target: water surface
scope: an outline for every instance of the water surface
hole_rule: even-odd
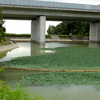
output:
[[[51,99],[55,100],[56,97],[56,100],[100,100],[100,91],[96,91],[96,90],[93,86],[89,85],[76,85],[72,84],[68,87],[69,86],[64,87],[66,86],[42,86],[42,85],[40,86],[32,84],[33,85],[26,85],[23,87],[29,91],[27,92],[31,92],[30,93],[35,91],[35,93],[42,95],[42,96],[47,98],[51,100]],[[26,75],[31,74],[40,73],[44,73],[42,72],[28,71],[24,70],[12,69],[5,69],[5,71],[4,72],[0,74],[0,79],[4,80],[2,81],[7,81],[11,86],[16,84],[20,84],[19,83],[18,81],[23,77]]]
[[[44,95],[42,96],[46,97],[50,99],[54,99],[55,100],[56,97],[56,100],[100,100],[100,91],[97,92],[95,88],[92,87],[94,86],[88,85],[89,86],[81,85],[76,85],[72,84],[70,87],[66,87],[62,86],[58,87],[59,86],[49,86],[47,87],[43,86],[31,85],[27,85],[23,88],[27,88],[29,92],[31,92],[35,91],[39,94]],[[43,48],[47,48],[64,47],[77,47],[81,48],[79,47],[86,48],[99,48],[100,46],[100,44],[92,43],[62,43],[56,42],[46,43],[45,45],[41,45],[33,43],[25,42],[19,42],[17,43],[20,47],[4,53],[0,53],[1,57],[0,61],[4,61],[12,59],[18,57],[28,56],[32,56],[48,53],[52,53],[56,52],[51,49],[50,50],[46,49],[41,49]],[[10,85],[14,85],[17,82],[18,85],[20,79],[26,75],[38,73],[42,73],[44,72],[29,71],[14,69],[5,69],[5,71],[4,72],[0,74],[0,79],[4,80],[2,81],[7,81]]]
[[[13,58],[27,56],[32,56],[41,54],[50,53],[54,53],[54,51],[52,50],[46,50],[48,49],[44,50],[41,48],[49,48],[64,47],[88,47],[88,44],[86,43],[66,43],[54,42],[50,42],[43,45],[35,44],[37,43],[23,42],[19,42],[16,44],[20,47],[15,49],[14,49],[7,52],[6,51],[6,56],[2,57],[0,60],[0,61],[4,61],[9,60]],[[1,56],[3,54],[1,53],[0,53]]]

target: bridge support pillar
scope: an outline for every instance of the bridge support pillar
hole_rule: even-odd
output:
[[[32,20],[31,25],[31,41],[41,44],[45,44],[45,35],[46,21],[46,16],[41,16],[35,20]]]
[[[96,23],[90,23],[90,42],[100,42],[100,23],[98,22]]]

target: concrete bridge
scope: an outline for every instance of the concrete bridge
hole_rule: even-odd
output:
[[[100,7],[99,5],[95,5],[79,4],[68,3],[52,2],[39,1],[29,0],[0,0],[0,7],[3,7],[3,11],[2,12],[5,20],[6,19],[11,19],[28,20],[32,20],[31,23],[31,40],[38,43],[43,44],[45,43],[45,32],[46,20],[59,21],[83,21],[90,22],[90,41],[96,42],[100,42]],[[22,27],[24,27],[23,25]]]

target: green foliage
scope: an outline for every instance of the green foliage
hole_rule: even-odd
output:
[[[59,48],[53,49],[56,50],[56,53],[52,54],[40,55],[37,56],[25,57],[13,59],[11,61],[1,62],[0,61],[0,66],[14,67],[19,68],[37,69],[52,69],[69,70],[81,70],[100,69],[100,55],[99,57],[100,52],[100,48],[83,48],[67,47],[63,47]]]
[[[0,72],[3,72],[4,71],[3,67],[1,70],[0,68]]]
[[[51,36],[52,35],[48,34],[44,37],[49,38],[51,38]]]
[[[22,34],[10,33],[6,33],[5,36],[8,37],[30,37],[30,34]],[[52,35],[48,34],[44,36],[47,38],[51,38],[51,36]]]
[[[48,34],[54,34],[54,32],[55,26],[51,25],[49,25],[49,27],[47,31]]]
[[[85,22],[69,22],[63,21],[63,22],[57,25],[56,27],[52,25],[50,26],[49,27],[47,31],[48,34],[54,34],[59,35],[61,34],[66,35],[70,35],[68,34],[73,33],[73,35],[79,35],[88,36],[89,34],[89,23]]]
[[[1,13],[2,11],[1,7],[0,10],[0,42],[3,43],[6,41],[5,34],[6,29],[3,27],[4,21],[3,22],[3,17]]]
[[[60,38],[68,38],[69,36],[70,35],[65,35],[61,34],[57,36]]]
[[[6,37],[30,37],[30,34],[18,34],[10,33],[6,33]]]
[[[12,90],[9,85],[5,85],[3,81],[0,81],[0,100],[48,100],[44,98],[43,97],[35,94],[35,93],[31,95],[29,93],[28,94],[26,90],[21,87],[23,86],[20,86]]]
[[[6,39],[6,41],[1,41],[0,46],[11,44],[11,42],[10,41]]]

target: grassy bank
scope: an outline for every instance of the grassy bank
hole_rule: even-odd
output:
[[[5,39],[7,40],[5,41],[0,42],[0,46],[11,44],[9,40]]]
[[[6,37],[30,37],[30,34],[20,34],[10,33],[6,33]]]
[[[32,35],[28,34],[22,34],[10,33],[6,33],[6,37],[24,37],[28,38]],[[46,38],[51,38],[51,36],[49,35],[45,35]]]
[[[64,38],[69,39],[81,39],[82,40],[83,39],[88,40],[89,38],[89,36],[75,35],[70,36],[72,35],[65,35],[61,34],[57,36],[60,38],[62,38],[66,39]],[[17,37],[28,38],[32,35],[28,34],[22,34],[10,33],[6,33],[6,37]],[[51,39],[51,34],[46,34],[45,37]]]

